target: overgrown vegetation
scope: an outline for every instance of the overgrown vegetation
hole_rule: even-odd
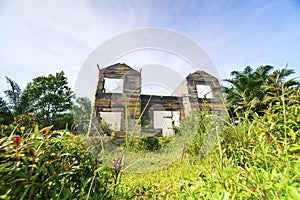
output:
[[[274,67],[267,65],[261,66],[254,70],[248,65],[243,71],[235,71],[231,72],[232,79],[223,80],[231,85],[224,88],[225,97],[229,113],[232,118],[237,117],[243,117],[247,118],[251,116],[253,112],[262,116],[269,103],[265,100],[269,97],[278,96],[282,91],[282,85],[284,88],[284,90],[295,88],[299,88],[300,82],[294,79],[288,79],[289,76],[295,73],[294,70],[285,68],[280,70],[276,70],[272,71]]]
[[[37,126],[33,131],[28,131],[25,127],[21,127],[21,136],[13,133],[1,132],[0,149],[0,199],[89,199],[93,199],[110,198],[111,194],[109,188],[111,181],[111,173],[110,169],[100,163],[95,158],[83,145],[79,137],[72,134],[66,131],[50,131],[50,126],[39,130]]]
[[[199,153],[203,144],[203,138],[209,128],[210,118],[206,117],[208,110],[202,111],[191,126],[197,125],[197,133],[192,144],[179,160],[162,169],[148,173],[138,174],[122,171],[123,163],[126,163],[126,157],[118,157],[111,161],[104,163],[101,159],[97,160],[83,145],[81,138],[71,131],[51,131],[51,127],[46,127],[40,130],[35,124],[34,116],[22,115],[14,119],[9,127],[1,125],[0,154],[0,199],[35,199],[39,198],[52,199],[300,199],[300,89],[297,81],[293,79],[288,79],[287,75],[292,74],[292,70],[285,69],[272,72],[273,67],[263,66],[254,71],[248,68],[241,72],[234,72],[232,83],[225,91],[226,98],[230,114],[224,121],[223,131],[212,151],[205,158],[199,158]],[[131,150],[137,152],[150,152],[158,149],[166,143],[171,142],[166,139],[149,138],[132,141]],[[0,99],[2,121],[12,113],[9,107]],[[84,99],[77,102],[85,106],[88,111],[89,106],[84,104]]]

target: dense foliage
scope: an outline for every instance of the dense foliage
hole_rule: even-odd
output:
[[[223,130],[211,152],[203,158],[199,156],[204,138],[210,128],[211,118],[207,117],[208,110],[204,109],[191,120],[181,123],[182,128],[196,127],[196,135],[193,142],[179,160],[162,169],[148,173],[140,174],[129,173],[122,170],[123,162],[126,163],[126,157],[119,157],[112,161],[103,161],[100,154],[98,161],[87,149],[81,137],[67,130],[59,131],[52,131],[50,126],[40,130],[36,124],[42,116],[33,114],[42,109],[38,109],[32,114],[19,112],[18,103],[15,107],[13,102],[21,102],[30,104],[32,96],[23,95],[24,91],[20,90],[14,82],[10,81],[11,89],[8,95],[8,102],[0,98],[0,119],[2,124],[0,131],[0,199],[154,199],[300,199],[300,89],[297,80],[285,78],[295,71],[287,69],[273,71],[273,66],[263,66],[255,70],[248,67],[243,71],[232,73],[234,77],[227,81],[232,84],[224,90],[230,115],[224,121]],[[169,143],[172,138],[166,139],[154,137],[145,139],[130,140],[130,151],[147,153],[156,150]],[[76,120],[83,122],[89,120],[91,104],[87,99],[79,98],[75,104]],[[87,128],[85,123],[80,124],[82,131]],[[3,126],[4,122],[10,122],[10,126]],[[9,121],[12,115],[15,120]],[[109,137],[114,137],[112,132]]]
[[[70,117],[68,113],[72,107],[72,100],[74,96],[72,91],[68,86],[67,79],[63,72],[59,72],[54,75],[50,74],[47,76],[40,76],[32,80],[23,91],[21,90],[18,84],[6,76],[6,78],[10,86],[9,90],[4,91],[6,96],[7,102],[2,98],[0,98],[0,120],[1,124],[8,125],[12,123],[17,124],[22,123],[22,117],[31,118],[31,121],[35,124],[39,124],[43,126],[48,126],[53,125],[55,129],[60,129],[65,127],[68,122],[70,127],[73,122],[72,116]],[[65,123],[61,123],[62,120]]]
[[[231,72],[233,79],[224,79],[225,82],[229,83],[230,86],[224,87],[224,91],[228,109],[230,113],[231,117],[247,117],[244,113],[251,114],[250,110],[251,111],[260,115],[263,115],[266,108],[267,104],[264,100],[269,97],[276,95],[278,96],[278,92],[282,90],[282,86],[284,86],[284,89],[290,89],[295,87],[299,87],[300,82],[294,79],[286,80],[290,75],[295,73],[294,70],[285,68],[280,70],[276,70],[272,71],[274,67],[267,65],[261,66],[254,70],[248,65],[243,71],[235,71]]]
[[[223,132],[215,148],[209,155],[202,159],[196,159],[194,155],[201,145],[201,136],[205,131],[206,121],[201,125],[203,129],[199,131],[199,136],[190,148],[191,154],[185,155],[184,162],[179,161],[174,163],[168,168],[146,174],[125,174],[119,187],[118,194],[121,199],[139,199],[143,198],[150,199],[156,198],[161,199],[300,199],[300,93],[299,89],[284,90],[284,85],[280,96],[268,97],[268,105],[263,116],[257,114],[249,118],[244,118],[237,124],[226,119]]]
[[[110,178],[112,177],[111,171],[106,167],[97,161],[93,155],[84,147],[79,137],[72,134],[66,131],[56,132],[58,131],[51,132],[49,126],[39,131],[37,126],[34,131],[28,131],[22,126],[22,136],[12,133],[2,132],[0,142],[0,199],[89,199],[94,199],[109,198],[111,194],[108,190],[111,182]]]
[[[2,98],[0,96],[0,124],[9,124],[13,122],[13,117],[7,105],[6,101]]]
[[[54,75],[42,76],[36,78],[30,83],[28,85],[25,90],[25,93],[28,97],[32,112],[37,116],[43,126],[53,125],[57,122],[64,112],[70,110],[72,107],[72,103],[73,93],[67,85],[67,79],[62,71]]]

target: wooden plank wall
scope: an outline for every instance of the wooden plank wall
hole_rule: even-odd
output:
[[[145,95],[141,95],[141,73],[124,64],[115,64],[99,71],[99,78],[95,98],[95,105],[96,113],[103,112],[122,112],[121,130],[124,131],[125,127],[125,110],[127,110],[128,118],[133,120],[131,123],[136,123],[136,121],[140,116],[145,107],[145,115],[146,115],[153,119],[153,111],[180,111],[180,116],[181,118],[185,116],[185,108],[189,110],[205,106],[213,111],[221,111],[225,109],[219,98],[208,99],[198,98],[196,85],[208,85],[212,88],[214,96],[220,95],[220,86],[217,78],[214,77],[203,71],[198,71],[187,76],[185,80],[182,82],[171,96]],[[108,93],[104,90],[105,82],[105,78],[123,79],[123,93]],[[189,105],[184,105],[183,98],[185,98],[185,104]]]
[[[95,97],[95,104],[94,102],[96,116],[99,120],[98,113],[101,112],[122,112],[121,130],[125,131],[125,115],[128,115],[127,119],[132,119],[133,123],[137,120],[140,115],[141,109],[140,103],[141,83],[141,73],[133,69],[125,64],[118,63],[102,69],[99,72],[99,78],[96,92]],[[116,79],[123,79],[123,93],[108,93],[104,90],[105,82],[105,78]]]

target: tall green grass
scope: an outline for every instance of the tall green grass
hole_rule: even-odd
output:
[[[197,132],[193,142],[183,156],[178,160],[159,170],[141,174],[125,172],[120,163],[120,168],[108,168],[112,163],[103,163],[95,158],[85,147],[79,137],[67,131],[51,131],[49,126],[41,130],[18,127],[9,131],[2,129],[0,143],[0,199],[143,199],[300,199],[300,96],[297,90],[283,91],[280,96],[270,97],[265,100],[268,106],[263,115],[256,115],[250,111],[243,116],[251,116],[251,118],[239,118],[237,123],[229,119],[225,120],[222,134],[217,136],[217,141],[213,149],[205,157],[200,159],[198,154],[203,144],[204,137],[208,132],[210,121],[205,112],[199,114],[198,119],[181,125],[186,129],[190,126],[197,127]],[[152,150],[153,141],[142,140],[137,142],[148,149],[137,147],[133,150],[140,152],[147,152]],[[125,155],[124,163],[128,162]],[[166,141],[167,145],[173,141]]]
[[[202,144],[203,138],[207,130],[207,122],[201,113],[199,117],[201,119],[198,132],[193,143],[189,148],[188,153],[185,157],[183,162],[178,161],[166,168],[146,174],[124,174],[117,192],[120,199],[300,199],[300,105],[300,98],[299,91],[295,90],[284,91],[280,96],[267,98],[268,106],[263,116],[256,115],[255,113],[248,113],[244,115],[252,118],[240,118],[237,124],[229,119],[225,121],[223,131],[217,142],[214,149],[204,159],[199,159],[197,155]]]

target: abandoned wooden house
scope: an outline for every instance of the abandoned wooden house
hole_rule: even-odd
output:
[[[215,98],[220,87],[218,79],[203,71],[197,71],[188,75],[185,79],[170,96],[150,95],[141,94],[141,72],[134,69],[125,64],[118,63],[101,69],[97,66],[99,70],[98,83],[95,95],[94,108],[94,116],[99,123],[104,122],[111,124],[113,129],[122,132],[129,132],[158,133],[164,136],[169,136],[174,134],[174,127],[180,125],[180,120],[189,113],[192,109],[201,107],[204,103],[214,114],[220,114],[222,111],[222,106],[219,98]],[[117,79],[119,83],[119,87],[114,91],[106,91],[105,86],[111,79]]]

